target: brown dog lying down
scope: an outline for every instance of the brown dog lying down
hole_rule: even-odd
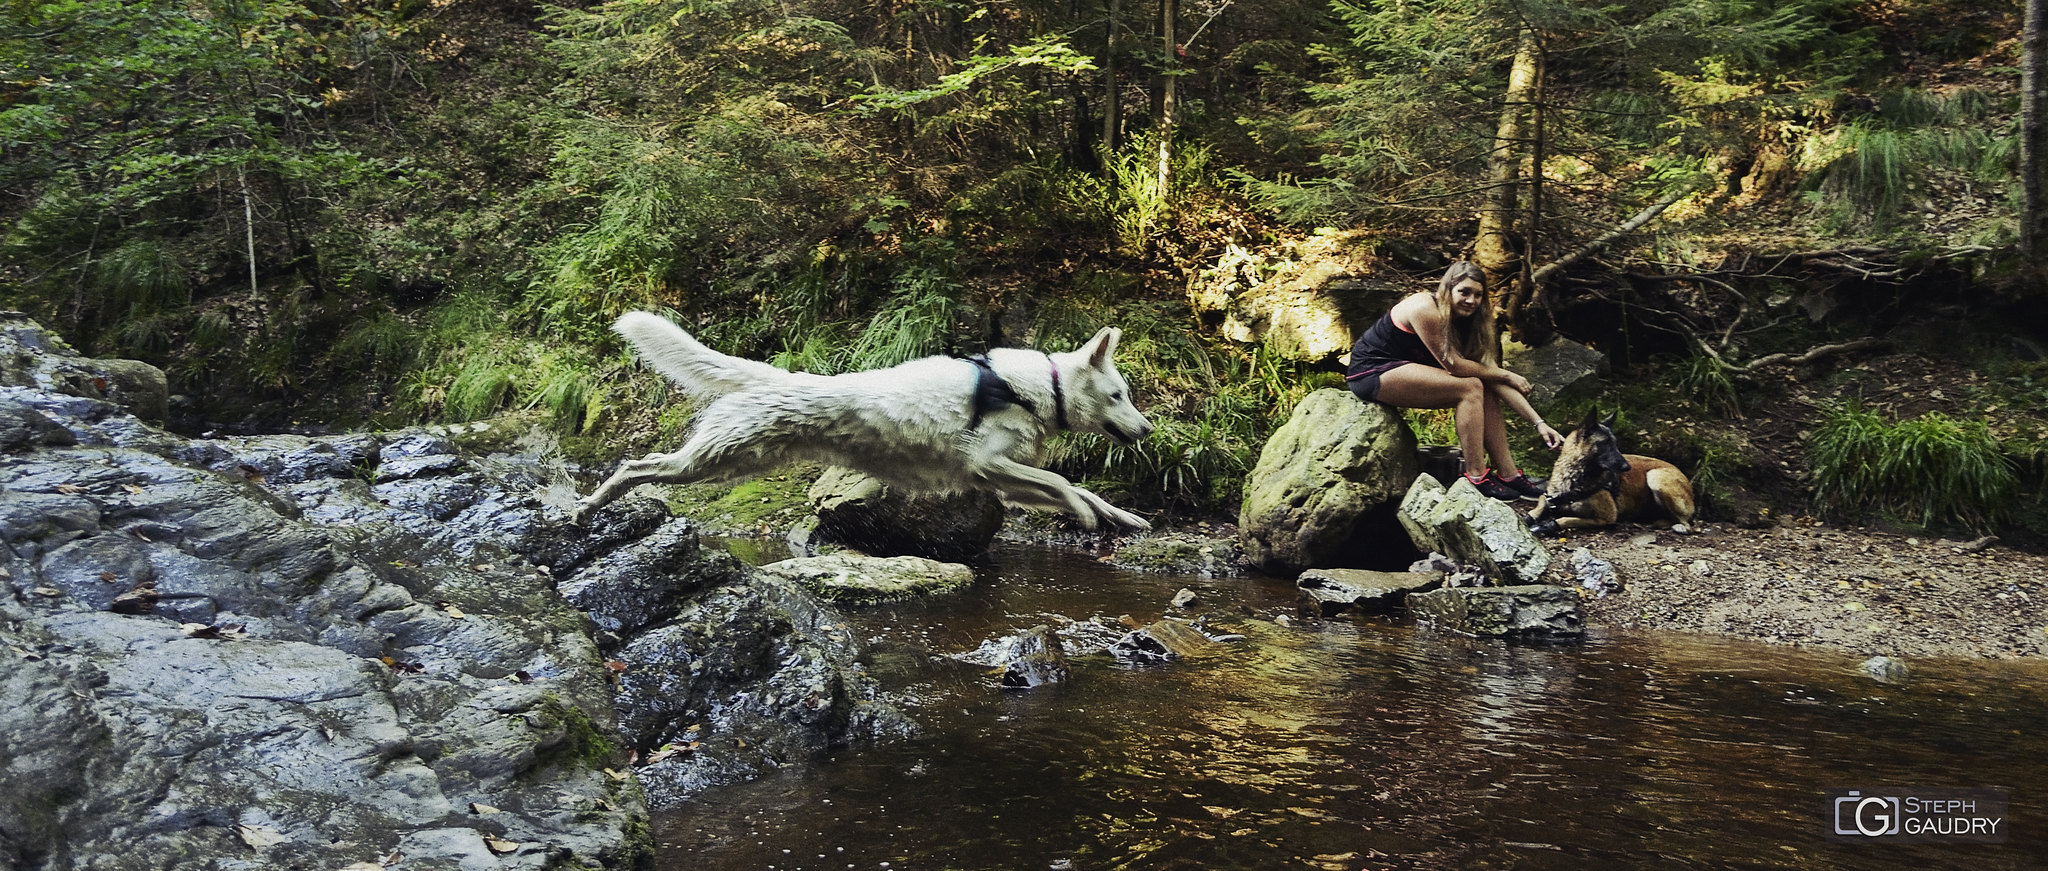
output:
[[[1662,515],[1675,520],[1673,531],[1688,533],[1696,510],[1695,496],[1688,478],[1669,462],[1649,457],[1621,453],[1612,430],[1615,414],[1601,421],[1595,409],[1566,439],[1543,496],[1529,514],[1532,530],[1544,536],[1568,529],[1608,526],[1621,519],[1646,520]]]

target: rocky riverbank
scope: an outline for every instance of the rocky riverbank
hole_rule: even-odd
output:
[[[800,587],[698,549],[696,529],[652,500],[625,500],[585,530],[560,523],[569,491],[545,444],[512,440],[484,425],[378,434],[185,439],[135,415],[162,415],[164,379],[131,362],[83,360],[31,322],[0,316],[0,635],[0,795],[0,868],[643,868],[651,862],[648,810],[826,748],[908,731],[908,722],[876,694],[828,612]]]
[[[1707,523],[1697,535],[1678,535],[1656,527],[1632,526],[1575,534],[1552,544],[1559,565],[1580,547],[1614,566],[1624,589],[1602,597],[1586,593],[1589,624],[1716,634],[1790,645],[1836,649],[1863,655],[1993,658],[2048,655],[2048,556],[2011,549],[1989,541],[1960,541],[1827,526],[1810,520],[1794,520],[1759,530]]]

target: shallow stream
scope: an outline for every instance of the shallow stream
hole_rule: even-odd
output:
[[[1685,635],[1593,630],[1582,643],[1544,646],[1469,639],[1390,619],[1280,622],[1295,609],[1291,584],[1266,578],[1210,579],[1126,573],[1069,550],[1008,546],[992,556],[974,593],[943,600],[847,613],[850,626],[873,644],[870,668],[926,729],[920,738],[839,753],[739,786],[717,789],[655,823],[663,871],[745,869],[1241,869],[1730,867],[1987,869],[2048,867],[2048,663],[1920,661],[1904,684],[1882,684],[1857,670],[1860,657]],[[1208,655],[1162,666],[1126,668],[1102,654],[1075,657],[1070,683],[1028,691],[999,689],[989,670],[927,655],[960,652],[1038,624],[1123,614],[1150,623],[1180,588],[1194,589],[1213,629],[1247,636]],[[2008,789],[2010,840],[2003,844],[1830,843],[1830,789],[1903,792],[1948,787]]]

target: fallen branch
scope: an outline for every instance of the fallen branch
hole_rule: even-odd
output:
[[[1889,341],[1881,338],[1867,337],[1844,342],[1817,346],[1797,355],[1786,353],[1776,353],[1757,358],[1739,366],[1730,367],[1737,373],[1751,373],[1766,366],[1779,365],[1804,365],[1826,357],[1889,346]]]
[[[1532,281],[1539,285],[1550,277],[1581,260],[1604,249],[1608,246],[1638,230],[1674,204],[1697,189],[1697,183],[1674,189],[1661,199],[1647,207],[1608,233],[1588,243],[1577,250],[1537,269],[1531,275]]]

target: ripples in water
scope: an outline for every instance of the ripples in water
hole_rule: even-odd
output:
[[[1738,867],[1983,869],[2041,867],[2048,845],[2032,786],[2048,781],[2048,745],[2038,725],[2047,709],[2041,663],[1927,662],[1901,687],[1859,676],[1852,657],[1688,636],[1600,633],[1573,645],[1517,645],[1445,635],[1390,620],[1285,625],[1271,618],[1293,612],[1292,588],[1275,580],[1168,578],[1119,572],[1074,552],[1016,547],[998,554],[979,589],[957,600],[897,606],[847,615],[875,648],[875,669],[928,729],[918,740],[839,753],[744,785],[716,790],[657,822],[664,871],[739,869],[1109,869]],[[1196,588],[1215,625],[1247,636],[1214,654],[1161,667],[1124,667],[1103,656],[1077,657],[1069,684],[1024,692],[998,690],[986,668],[931,660],[926,652],[957,653],[1040,623],[1128,614],[1149,622],[1180,587]],[[2013,791],[2011,844],[1912,847],[1832,844],[1824,841],[1824,792],[1834,787],[2001,786]]]

